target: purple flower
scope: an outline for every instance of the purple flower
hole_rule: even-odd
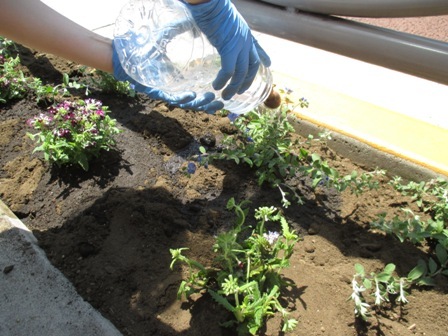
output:
[[[26,121],[26,125],[29,127],[34,127],[35,122],[35,118],[33,118],[35,117],[31,118]]]
[[[269,243],[271,245],[272,245],[276,242],[280,235],[278,232],[272,231],[268,231],[268,233],[264,233],[263,236]]]
[[[105,116],[105,114],[103,110],[100,109],[95,111],[96,115],[100,116],[102,120]]]
[[[40,113],[40,114],[34,117],[27,120],[26,123],[29,127],[42,126],[47,126],[51,125],[53,121],[53,117],[50,115],[44,113]]]
[[[75,114],[72,112],[70,112],[65,115],[63,117],[64,120],[74,120],[75,118]]]
[[[196,166],[193,162],[189,162],[187,166],[187,172],[190,174],[194,174],[196,170]]]
[[[3,79],[2,84],[3,88],[7,89],[10,85],[10,81],[7,79],[3,77]]]
[[[288,87],[284,86],[286,87],[284,88],[286,93],[289,94],[290,94],[294,91]]]
[[[322,186],[327,184],[329,180],[329,176],[326,175],[325,174],[319,182],[318,185]]]
[[[228,116],[227,116],[230,121],[233,122],[239,117],[239,114],[231,113],[229,113]]]
[[[89,98],[84,101],[88,109],[93,109],[91,108],[96,107],[97,109],[101,109],[102,105],[102,102],[98,100],[90,98]]]
[[[69,137],[71,133],[70,130],[61,128],[59,129],[57,129],[53,130],[53,134],[58,137],[64,138],[68,138]]]

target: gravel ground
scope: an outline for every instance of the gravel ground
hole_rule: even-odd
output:
[[[369,24],[405,32],[413,34],[446,42],[448,42],[448,15],[443,16],[422,17],[412,18],[347,18],[357,21]]]

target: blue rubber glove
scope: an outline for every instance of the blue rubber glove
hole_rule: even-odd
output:
[[[248,25],[244,19],[231,2],[230,0],[211,0],[205,3],[195,5],[189,4],[184,0],[182,0],[190,11],[196,23],[219,53],[221,57],[221,69],[218,74],[212,85],[215,90],[221,90],[227,83],[230,79],[230,82],[222,92],[222,98],[227,101],[236,93],[241,94],[249,88],[253,81],[256,75],[261,61],[266,67],[270,66],[271,62],[269,57],[254,38]]]
[[[143,93],[153,100],[161,100],[167,102],[169,105],[178,107],[184,109],[199,111],[204,111],[207,113],[212,114],[224,107],[224,104],[220,101],[216,101],[214,93],[208,92],[199,97],[197,97],[195,92],[187,92],[177,95],[173,95],[160,90],[145,86],[137,82],[127,75],[120,62],[118,56],[114,43],[112,43],[113,49],[113,58],[112,56],[114,76],[118,81],[128,81],[132,86],[135,91]]]

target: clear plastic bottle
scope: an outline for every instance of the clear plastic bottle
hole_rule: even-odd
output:
[[[214,91],[211,84],[221,67],[220,58],[218,53],[195,23],[190,13],[184,4],[178,0],[130,0],[122,9],[115,23],[114,42],[118,53],[119,59],[128,75],[139,83],[174,94],[187,91],[195,91],[198,96],[206,92],[215,92],[217,98],[221,99],[221,93]],[[240,95],[236,95],[229,100],[223,100],[224,108],[235,114],[243,114],[248,112],[265,101],[272,89],[272,76],[269,68],[261,65],[255,79],[250,88]]]

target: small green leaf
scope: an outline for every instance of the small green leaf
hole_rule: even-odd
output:
[[[244,160],[245,164],[246,162],[251,168],[253,165],[253,161],[249,158],[245,157]]]
[[[225,308],[231,312],[235,312],[235,307],[232,306],[227,299],[223,297],[216,292],[210,289],[208,291],[212,297],[216,302],[220,304]]]
[[[312,187],[315,188],[319,183],[322,179],[321,177],[316,177],[318,178],[314,178],[312,183]]]
[[[375,278],[380,282],[388,282],[391,277],[391,274],[390,273],[382,272],[378,274],[377,274]]]
[[[372,287],[372,281],[369,279],[365,278],[363,281],[363,284],[366,289],[371,289]]]
[[[423,277],[425,278],[421,278],[417,283],[418,285],[427,286],[435,286],[435,282],[433,278],[427,277]]]
[[[311,156],[312,162],[320,161],[321,160],[320,156],[316,153],[313,153]]]
[[[432,274],[433,274],[437,271],[438,267],[437,263],[435,262],[433,258],[429,258],[428,265],[429,269],[429,273]]]
[[[67,73],[64,73],[63,76],[63,83],[68,86],[69,84],[69,77]]]
[[[228,210],[232,210],[235,206],[236,202],[235,204],[235,200],[232,196],[228,201],[226,207]]]
[[[409,280],[413,282],[425,275],[427,271],[427,268],[426,264],[423,260],[419,260],[418,265],[412,269],[409,273],[407,277],[408,279]]]
[[[300,150],[300,158],[302,159],[307,157],[308,155],[308,151],[306,149],[302,148]]]
[[[365,271],[363,266],[360,264],[355,264],[354,267],[357,274],[363,276],[365,275]]]
[[[89,169],[89,165],[87,157],[84,155],[79,158],[78,163],[85,171],[88,171]]]
[[[388,274],[392,274],[394,271],[396,267],[394,264],[391,263],[386,265],[383,271],[384,272]]]
[[[437,258],[441,265],[443,265],[447,262],[448,258],[448,254],[446,248],[441,245],[442,244],[437,244],[436,249],[436,254]]]
[[[298,325],[298,321],[294,319],[288,319],[284,321],[284,326],[283,324],[282,331],[285,332],[290,332],[294,330],[297,326]]]

